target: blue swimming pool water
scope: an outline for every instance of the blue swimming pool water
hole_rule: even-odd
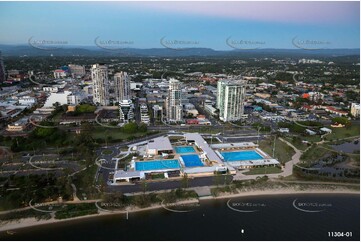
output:
[[[204,166],[200,159],[198,155],[182,155],[181,158],[183,159],[184,163],[185,166],[188,167]]]
[[[237,161],[248,160],[252,160],[263,159],[263,157],[255,151],[240,151],[236,152],[221,152],[221,154],[224,158],[224,161],[228,162]]]
[[[178,160],[154,160],[156,161],[137,162],[135,162],[135,170],[139,171],[156,170],[157,170],[176,169],[181,167],[180,166]]]
[[[178,154],[185,153],[195,153],[195,149],[191,146],[177,146],[179,147],[175,147],[175,148],[176,153],[180,153]]]

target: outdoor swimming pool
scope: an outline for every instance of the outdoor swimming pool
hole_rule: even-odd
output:
[[[188,167],[204,166],[200,159],[198,155],[182,155],[181,157],[183,161],[185,166]]]
[[[194,146],[177,146],[179,147],[175,147],[176,154],[177,153],[181,154],[184,153],[194,153],[196,152],[194,148],[192,147]]]
[[[263,157],[255,151],[239,151],[237,152],[220,152],[220,153],[223,157],[225,162],[239,161],[248,160],[254,160],[263,159]]]
[[[154,160],[156,161],[137,162],[135,162],[135,170],[139,171],[158,170],[175,169],[180,168],[180,166],[178,160]]]

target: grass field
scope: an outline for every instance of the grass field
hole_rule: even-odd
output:
[[[301,139],[304,140],[308,141],[309,142],[317,142],[321,141],[321,139],[320,135],[311,135],[313,136],[308,135],[306,136],[301,136]]]
[[[129,138],[130,137],[140,137],[145,135],[148,133],[144,132],[128,133],[123,132],[119,129],[113,128],[115,129],[109,128],[101,127],[97,127],[92,130],[92,136],[94,139],[98,139],[99,138],[104,139],[108,137],[111,137],[111,139],[120,139],[125,140]]]
[[[308,149],[308,145],[304,143],[302,143],[302,139],[293,140],[293,138],[288,136],[289,137],[284,137],[284,139],[291,143],[293,145],[298,149],[301,150],[305,150],[307,147]]]
[[[244,173],[246,175],[250,175],[265,174],[269,174],[280,173],[283,171],[278,167],[259,167],[257,168],[253,168],[249,171]]]
[[[348,128],[332,128],[332,132],[331,134],[326,136],[325,139],[328,140],[334,140],[346,138],[360,135],[360,126],[355,124]]]
[[[324,149],[319,145],[315,145],[311,147],[305,152],[301,155],[301,161],[303,161],[307,163],[311,163],[315,161],[316,161],[321,158],[326,154],[331,152],[331,151]]]
[[[295,151],[290,147],[286,144],[278,139],[276,139],[275,146],[275,157],[272,158],[274,158],[281,162],[283,164],[289,161],[295,153]],[[273,152],[273,139],[268,139],[266,140],[262,140],[259,144],[260,149],[264,151],[271,156],[272,156]]]

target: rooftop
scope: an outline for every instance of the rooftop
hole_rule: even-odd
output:
[[[214,161],[215,161],[220,164],[223,164],[222,160],[220,158],[215,152],[208,144],[203,138],[200,134],[196,133],[186,133],[184,136],[187,141],[190,140],[194,141],[198,147],[202,149],[206,154],[209,160]]]
[[[259,146],[252,142],[242,142],[240,143],[229,143],[215,144],[211,145],[211,148],[217,149],[232,148],[243,148]]]
[[[147,145],[147,149],[165,150],[171,150],[173,149],[169,139],[167,136],[161,136],[163,137],[158,137],[153,139],[149,141]]]
[[[114,173],[114,178],[117,179],[122,179],[135,177],[139,177],[141,176],[141,172],[139,171],[129,171],[119,170]]]

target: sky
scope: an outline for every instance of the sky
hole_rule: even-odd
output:
[[[360,2],[327,2],[322,2],[0,2],[0,44],[27,44],[33,40],[60,41],[69,45],[82,45],[98,47],[113,48],[125,45],[136,48],[165,48],[204,47],[218,50],[263,48],[282,48],[286,49],[303,48],[359,48],[360,42]]]

